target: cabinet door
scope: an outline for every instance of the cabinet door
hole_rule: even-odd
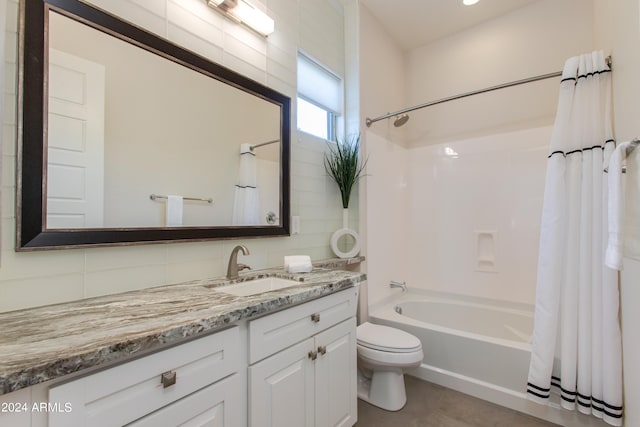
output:
[[[352,288],[326,296],[310,302],[303,304],[254,320],[249,323],[249,364],[253,364],[279,351],[288,347],[293,343],[299,342],[312,336],[355,315],[356,311],[358,290]]]
[[[249,367],[249,426],[254,427],[314,427],[314,364],[308,353],[315,351],[314,338],[309,338],[270,357],[254,365]]]
[[[169,426],[196,427],[233,427],[242,425],[246,401],[241,378],[237,373],[229,377],[190,395],[137,421],[127,425],[127,427],[146,427]]]
[[[316,427],[352,426],[357,420],[357,388],[356,353],[356,318],[351,318],[315,336],[316,349],[318,356],[315,365],[316,395],[315,399]]]
[[[31,387],[25,388],[6,394],[0,396],[0,426],[25,427],[31,427],[31,415],[33,406],[33,402],[31,394]]]

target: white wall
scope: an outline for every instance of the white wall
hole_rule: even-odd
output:
[[[541,0],[453,35],[407,52],[407,106],[415,105],[534,76],[560,71],[568,57],[592,50],[592,16],[591,1],[575,0]],[[407,141],[412,145],[449,141],[499,133],[509,130],[530,128],[552,123],[558,96],[558,79],[549,79],[440,104],[411,113],[412,126],[407,126]]]
[[[369,302],[374,303],[392,293],[388,286],[389,280],[401,280],[405,269],[405,250],[406,222],[404,218],[406,211],[406,188],[402,187],[406,179],[406,150],[396,142],[402,139],[402,133],[386,120],[367,128],[361,120],[363,154],[368,160],[365,178],[361,180],[360,189],[362,211],[361,222],[367,225],[362,229],[364,253],[367,260],[363,265],[368,275]],[[362,115],[373,117],[384,114],[390,110],[403,107],[405,66],[402,53],[377,21],[365,7],[360,6],[360,102]]]
[[[405,82],[405,56],[376,19],[365,6],[360,6],[360,102],[363,107],[362,114],[371,118],[383,115],[391,111],[406,107]],[[389,119],[377,123],[367,129],[363,120],[361,124],[361,129],[366,129],[393,141],[399,144],[403,139],[404,130],[395,128]]]
[[[323,166],[325,143],[292,130],[292,214],[301,216],[301,234],[289,237],[190,243],[18,253],[14,252],[15,228],[14,196],[15,192],[16,115],[17,0],[1,0],[6,7],[6,53],[3,59],[6,67],[3,96],[2,219],[0,282],[0,312],[189,280],[224,275],[230,250],[238,243],[245,243],[252,252],[246,261],[255,268],[282,265],[284,254],[309,254],[314,260],[333,256],[328,244],[332,232],[341,227],[342,215],[339,194],[335,186],[326,175]],[[286,0],[268,0],[266,12],[275,20],[276,32],[266,39],[226,19],[206,5],[204,0],[170,0],[147,2],[128,0],[96,0],[91,2],[104,9],[279,91],[292,98],[292,124],[295,129],[296,61],[298,48],[302,48],[340,73],[344,72],[344,22],[342,4],[338,1],[301,0],[297,3]],[[351,217],[357,219],[357,205]]]

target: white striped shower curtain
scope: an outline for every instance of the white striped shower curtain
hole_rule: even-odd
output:
[[[548,159],[541,228],[537,282],[534,330],[527,393],[532,400],[542,403],[558,398],[562,407],[603,418],[610,425],[621,426],[623,413],[621,332],[618,318],[619,306],[618,273],[604,265],[607,231],[607,182],[604,170],[615,147],[611,124],[611,72],[601,51],[568,59],[564,67],[556,116]]]

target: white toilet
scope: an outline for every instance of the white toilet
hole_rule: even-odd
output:
[[[404,380],[404,371],[408,369],[418,367],[424,358],[420,339],[404,331],[391,327],[364,322],[357,327],[358,383],[358,397],[371,404],[386,410],[393,411],[399,410],[406,404],[406,396]]]

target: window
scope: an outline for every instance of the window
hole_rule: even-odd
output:
[[[297,109],[297,128],[302,131],[327,140],[334,140],[336,135],[336,122],[342,111],[342,80],[326,68],[302,53],[298,53],[298,88]]]
[[[335,129],[335,120],[332,113],[298,96],[297,103],[297,125],[298,129],[310,134],[317,136],[324,139],[330,140],[334,139]]]

